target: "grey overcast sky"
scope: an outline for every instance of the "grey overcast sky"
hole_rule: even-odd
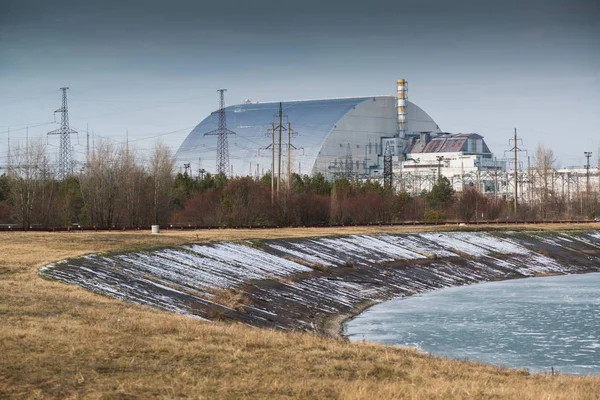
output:
[[[189,131],[218,106],[216,88],[228,88],[226,104],[240,103],[244,98],[261,101],[395,94],[395,79],[404,77],[409,83],[409,99],[427,111],[445,132],[480,132],[498,157],[503,156],[515,126],[531,155],[539,142],[553,149],[561,166],[584,165],[583,151],[593,151],[596,160],[600,139],[600,0],[514,0],[492,1],[377,0],[215,1],[132,1],[0,0],[0,165],[6,162],[8,127],[12,143],[25,139],[27,125],[30,137],[41,137],[58,125],[53,123],[53,111],[61,106],[60,86],[69,86],[70,125],[81,133],[72,139],[76,146],[76,158],[83,159],[86,126],[98,136],[124,142],[127,130],[131,143],[144,151],[160,136],[175,152]],[[57,150],[58,136],[47,139],[52,157]]]

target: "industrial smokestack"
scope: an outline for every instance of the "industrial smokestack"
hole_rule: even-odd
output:
[[[397,79],[397,103],[398,125],[398,135],[401,139],[406,137],[406,110],[407,88],[407,84],[406,80],[402,79]]]

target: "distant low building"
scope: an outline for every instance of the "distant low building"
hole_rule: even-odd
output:
[[[460,191],[467,187],[473,187],[485,193],[492,193],[501,189],[496,177],[499,172],[505,169],[505,161],[499,161],[495,158],[481,135],[474,133],[463,133],[457,134],[441,133],[434,137],[428,132],[424,132],[417,136],[409,137],[405,150],[405,159],[399,161],[394,171],[398,175],[402,176],[405,190],[417,193],[423,190],[429,190],[431,186],[440,175],[449,179],[455,190]]]

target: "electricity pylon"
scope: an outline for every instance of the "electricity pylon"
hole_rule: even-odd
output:
[[[56,110],[55,113],[60,112],[61,114],[61,125],[59,129],[46,133],[49,135],[60,135],[59,160],[57,172],[56,176],[58,180],[64,180],[73,173],[73,163],[72,159],[70,135],[78,132],[69,128],[69,121],[67,99],[67,93],[68,87],[59,88],[63,91],[62,100],[62,107]]]
[[[227,130],[224,97],[224,93],[227,89],[220,89],[216,90],[220,93],[220,107],[218,111],[213,112],[218,114],[218,127],[216,130],[210,131],[204,134],[205,136],[210,135],[214,135],[218,136],[217,153],[217,163],[216,161],[217,172],[226,175],[229,173],[230,169],[228,145],[227,135],[236,133],[228,129]]]

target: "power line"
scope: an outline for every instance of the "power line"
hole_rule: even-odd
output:
[[[51,121],[49,122],[38,123],[30,124],[20,124],[18,125],[2,126],[7,128],[12,128],[16,126],[23,126],[22,128],[12,129],[11,130],[11,132],[23,131],[29,128],[31,128],[48,125],[54,124],[57,122],[55,121]]]

